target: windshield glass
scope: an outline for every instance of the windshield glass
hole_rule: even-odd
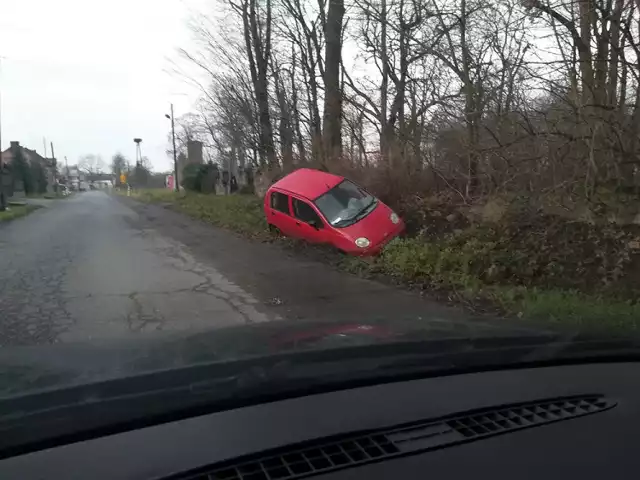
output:
[[[332,0],[6,0],[0,9],[0,432],[4,432],[3,401],[18,396],[11,421],[19,425],[22,406],[45,408],[51,397],[33,392],[64,392],[76,385],[85,389],[87,401],[101,403],[90,386],[114,381],[133,396],[151,387],[139,377],[152,371],[158,392],[165,381],[182,382],[196,366],[219,367],[205,372],[230,397],[248,385],[269,390],[272,380],[325,382],[323,363],[328,356],[335,376],[358,375],[373,365],[397,365],[405,344],[415,345],[416,363],[440,371],[463,357],[469,369],[519,362],[523,337],[535,351],[548,335],[636,338],[640,333],[640,52],[640,1]],[[564,347],[548,350],[555,360],[564,356]],[[482,346],[483,355],[472,356],[468,345]],[[524,359],[544,357],[538,350]]]
[[[376,199],[364,190],[348,180],[345,180],[335,187],[314,201],[316,205],[331,225],[338,227],[348,226],[354,222],[374,205]]]

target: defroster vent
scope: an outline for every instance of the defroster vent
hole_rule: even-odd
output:
[[[601,412],[615,406],[615,402],[598,395],[559,398],[473,411],[458,415],[445,417],[365,434],[354,434],[331,441],[327,439],[310,444],[294,446],[285,450],[266,452],[236,461],[213,465],[200,471],[173,477],[183,480],[291,480],[404,455],[408,455],[506,433]]]

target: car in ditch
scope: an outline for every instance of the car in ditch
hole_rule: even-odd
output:
[[[300,168],[274,183],[268,190],[264,199],[264,211],[270,228],[286,236],[300,239],[317,244],[328,244],[345,253],[361,256],[366,256],[378,254],[386,244],[403,232],[405,225],[401,218],[388,206],[360,186],[345,177],[309,168]]]

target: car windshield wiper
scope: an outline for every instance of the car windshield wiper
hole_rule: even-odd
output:
[[[339,221],[332,224],[333,226],[338,227],[342,227],[350,225],[356,222],[365,216],[372,211],[371,207],[378,203],[375,197],[371,197],[371,201],[354,215],[348,218],[342,219]]]
[[[372,206],[377,203],[375,197],[371,197],[371,201],[364,207],[360,211],[360,212],[353,217],[356,221],[362,218],[368,214],[372,210]]]

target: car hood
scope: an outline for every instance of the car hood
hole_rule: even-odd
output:
[[[378,200],[377,204],[373,211],[357,222],[349,226],[342,228],[342,232],[349,236],[353,240],[362,237],[368,238],[373,245],[383,242],[393,232],[396,227],[391,221],[389,216],[394,212],[386,205]]]
[[[231,362],[243,359],[301,352],[360,347],[408,342],[428,342],[433,345],[442,340],[478,338],[502,338],[508,343],[510,338],[532,335],[545,335],[549,333],[538,329],[517,328],[480,322],[467,322],[437,318],[407,319],[398,318],[385,320],[377,319],[365,322],[333,321],[329,322],[281,321],[184,333],[162,333],[104,341],[18,347],[5,347],[0,350],[0,399],[40,390],[86,384],[164,370],[169,370],[216,362]]]

